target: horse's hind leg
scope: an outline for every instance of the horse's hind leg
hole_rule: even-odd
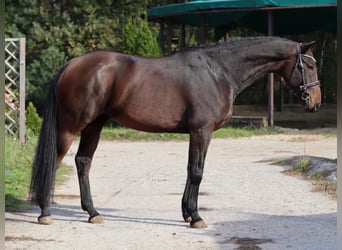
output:
[[[57,171],[60,165],[62,160],[69,149],[75,136],[73,133],[71,133],[63,128],[60,128],[57,139],[57,160],[56,167],[57,168],[52,171]],[[50,212],[50,200],[46,200],[46,201],[39,204],[39,205],[41,209],[41,214],[38,218],[39,223],[42,224],[49,225],[47,224],[52,224],[53,222]],[[52,195],[54,192],[54,187],[53,185],[51,192]],[[53,197],[50,198],[53,199]]]
[[[82,209],[88,212],[90,217],[88,221],[92,223],[102,223],[102,218],[99,214],[95,209],[93,203],[91,195],[89,180],[89,173],[94,152],[95,152],[100,136],[101,131],[105,123],[109,119],[106,117],[101,117],[91,123],[85,128],[81,131],[81,138],[77,154],[76,155],[75,160],[77,168],[80,189],[81,199],[81,203]]]

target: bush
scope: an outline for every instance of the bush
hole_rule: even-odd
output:
[[[157,57],[162,56],[156,39],[146,20],[133,20],[127,23],[125,27],[125,31],[123,35],[123,52],[128,54],[144,56],[150,56]]]
[[[42,123],[42,118],[40,118],[35,107],[34,106],[32,102],[29,102],[28,106],[26,110],[26,123],[27,129],[29,129],[34,135],[38,135],[39,134]]]

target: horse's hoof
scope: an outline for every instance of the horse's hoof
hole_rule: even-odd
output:
[[[184,218],[185,223],[186,222],[189,222],[189,224],[192,220],[191,216],[190,216],[186,218]]]
[[[51,216],[39,216],[38,219],[39,224],[45,225],[49,225],[53,224],[53,221]]]
[[[101,215],[96,215],[96,216],[89,218],[88,222],[91,223],[95,224],[99,224],[103,223],[103,217],[102,219]]]
[[[196,222],[192,224],[191,223],[191,228],[206,228],[207,227],[206,223],[202,220],[200,220]]]

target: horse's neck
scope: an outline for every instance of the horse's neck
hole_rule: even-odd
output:
[[[236,87],[236,97],[240,93],[246,88],[251,85],[257,80],[271,72],[275,72],[279,69],[280,61],[274,58],[269,58],[265,59],[258,56],[253,57],[252,55],[247,58],[241,58],[242,63],[240,63],[240,67],[234,71],[237,86]]]
[[[289,51],[289,44],[279,43],[268,40],[261,44],[257,39],[256,42],[245,45],[238,48],[228,48],[221,50],[220,64],[228,76],[228,79],[234,81],[229,83],[235,90],[234,96],[236,96],[258,79],[271,72],[278,72],[282,66],[282,62],[288,58],[292,52]]]

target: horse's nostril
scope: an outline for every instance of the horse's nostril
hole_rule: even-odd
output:
[[[310,97],[309,93],[305,92],[303,92],[301,97],[303,101],[304,100],[307,101]]]

